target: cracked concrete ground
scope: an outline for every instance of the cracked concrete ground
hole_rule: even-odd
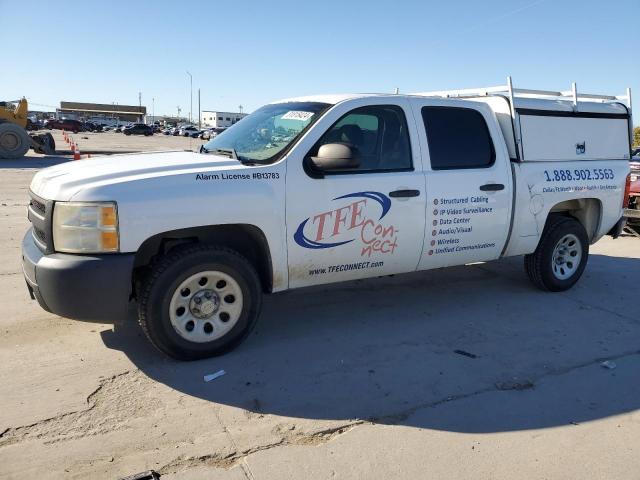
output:
[[[266,298],[258,329],[239,349],[223,357],[191,363],[177,363],[154,351],[133,322],[115,326],[66,320],[44,312],[28,297],[20,271],[20,240],[26,228],[27,187],[35,169],[49,160],[26,160],[23,168],[0,168],[0,301],[4,314],[0,319],[0,478],[115,478],[153,468],[168,479],[431,478],[636,478],[640,467],[640,319],[637,308],[640,279],[640,240],[634,238],[604,239],[594,246],[585,275],[572,291],[554,295],[537,291],[526,280],[520,258],[479,265],[361,281],[285,293]],[[227,374],[209,383],[203,382],[202,375],[224,369]],[[601,367],[602,360],[613,360],[615,369]]]

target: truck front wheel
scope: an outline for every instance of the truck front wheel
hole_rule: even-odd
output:
[[[172,357],[181,360],[194,360],[222,354],[234,348],[246,338],[256,323],[261,305],[261,290],[258,275],[249,261],[235,251],[226,248],[206,245],[197,245],[168,254],[154,265],[148,278],[142,285],[138,309],[139,322],[148,338],[159,350]]]
[[[568,290],[579,280],[586,266],[589,250],[589,241],[584,227],[575,219],[564,216],[554,216],[549,219],[543,231],[542,237],[535,252],[525,256],[525,269],[531,281],[540,289],[553,292]]]

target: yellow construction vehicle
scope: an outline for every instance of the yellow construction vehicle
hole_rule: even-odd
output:
[[[28,104],[26,98],[22,99],[14,102],[0,102],[0,159],[16,159],[25,155],[30,148],[33,148],[35,152],[46,154],[55,154],[55,143],[51,133],[39,134],[28,134],[26,129],[28,122]]]

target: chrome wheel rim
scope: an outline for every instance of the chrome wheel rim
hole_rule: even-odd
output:
[[[565,280],[571,277],[577,270],[580,264],[582,256],[582,247],[578,238],[573,234],[567,234],[559,240],[554,249],[552,257],[552,270],[555,277],[560,280]]]
[[[172,296],[169,308],[170,321],[175,331],[183,338],[191,342],[204,343],[219,339],[229,332],[239,320],[242,311],[243,301],[242,291],[237,281],[227,274],[219,271],[203,271],[190,276],[177,287]]]

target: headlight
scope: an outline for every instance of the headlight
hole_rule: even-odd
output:
[[[55,202],[53,216],[53,236],[54,250],[59,252],[74,253],[96,253],[117,252],[119,247],[117,207],[114,202]]]

